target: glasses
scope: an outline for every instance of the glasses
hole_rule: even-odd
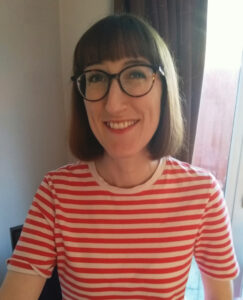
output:
[[[135,64],[127,67],[123,69],[118,73],[114,74],[110,74],[104,71],[97,69],[89,70],[84,72],[77,77],[73,76],[71,79],[75,82],[80,93],[83,98],[88,101],[93,101],[93,102],[102,100],[108,93],[111,85],[111,81],[115,78],[118,82],[120,87],[123,92],[132,97],[140,97],[145,95],[150,92],[153,86],[155,80],[155,76],[158,71],[162,76],[165,76],[163,71],[161,67],[155,67],[151,65],[143,64]]]

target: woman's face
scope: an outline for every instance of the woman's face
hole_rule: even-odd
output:
[[[85,105],[90,126],[97,139],[105,150],[105,153],[114,159],[134,157],[141,155],[148,155],[147,146],[155,132],[158,126],[160,115],[160,110],[162,91],[162,84],[158,74],[156,74],[154,85],[149,93],[140,97],[132,97],[128,95],[121,90],[117,80],[113,78],[110,88],[109,93],[101,100],[97,102],[93,102],[85,101]],[[127,66],[142,63],[149,63],[145,58],[126,58],[115,61],[105,61],[101,63],[90,66],[85,70],[99,69],[111,74],[118,73]]]

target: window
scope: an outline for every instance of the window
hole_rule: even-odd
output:
[[[243,44],[243,0],[208,0],[207,36],[206,53],[204,75],[199,115],[197,131],[193,156],[193,164],[209,170],[214,174],[221,184],[224,190],[226,179],[227,169],[231,139],[234,117],[237,89]],[[200,273],[194,260],[193,261],[186,290],[186,300],[204,300],[202,281],[200,277]]]
[[[193,159],[193,164],[197,165],[209,170],[214,174],[221,184],[223,189],[225,183],[232,130],[237,89],[242,49],[243,24],[242,20],[243,4],[242,0],[209,0],[208,7],[207,40],[204,76],[201,99],[198,123]]]

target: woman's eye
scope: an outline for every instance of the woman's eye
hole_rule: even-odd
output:
[[[141,79],[146,78],[146,77],[145,73],[144,73],[140,71],[134,71],[129,74],[129,78],[134,79]]]
[[[90,83],[98,83],[104,81],[105,81],[105,75],[104,75],[100,73],[94,73],[96,74],[92,74],[87,77],[87,82]]]

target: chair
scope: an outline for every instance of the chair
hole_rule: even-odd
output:
[[[41,294],[38,300],[61,300],[62,298],[61,289],[59,280],[58,275],[57,268],[55,267],[51,278],[47,279]],[[23,226],[24,225],[18,225],[20,226],[12,227],[10,228],[10,232],[12,248],[14,250],[15,247],[20,236]]]

